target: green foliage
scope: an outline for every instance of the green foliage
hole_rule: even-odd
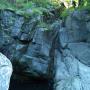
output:
[[[70,12],[72,12],[75,8],[73,6],[68,8],[68,9],[64,7],[62,7],[61,3],[64,1],[60,0],[16,0],[16,2],[12,4],[13,3],[7,2],[10,0],[0,0],[0,9],[9,9],[15,11],[16,13],[24,16],[27,17],[31,16],[31,15],[36,13],[37,14],[43,15],[42,14],[44,13],[42,12],[47,12],[51,9],[55,8],[60,7],[61,9],[60,13],[61,17],[66,18]],[[82,10],[80,9],[90,9],[90,0],[83,0],[78,8],[78,9]],[[72,0],[65,0],[64,2],[68,3],[69,5],[71,1]],[[78,4],[79,2],[79,0],[73,0]],[[28,12],[29,9],[30,12]]]
[[[0,0],[0,7],[7,8],[5,7],[9,8],[7,7],[13,7],[14,5],[14,8],[21,9],[25,9],[34,7],[34,3],[37,7],[49,8],[53,7],[52,2],[52,0],[16,0],[16,2],[12,4],[12,3],[9,2],[9,0]]]
[[[44,11],[48,11],[48,8],[52,8],[52,6],[50,2],[51,1],[45,0],[15,0],[17,1],[13,4],[9,2],[6,0],[0,0],[0,9],[9,9],[14,11],[18,14],[23,15],[26,17],[32,16],[31,15],[36,13],[42,15]],[[29,10],[30,12],[27,11]],[[30,11],[30,10],[31,10],[32,11]]]
[[[71,8],[67,9],[66,8],[63,12],[62,10],[61,16],[62,18],[66,18],[69,14],[75,10],[72,6]]]
[[[66,9],[61,13],[61,17],[66,18],[68,15],[69,14],[67,9]]]
[[[84,9],[90,10],[90,0],[83,0],[83,2],[81,2],[80,7],[79,5],[78,10],[86,10]]]
[[[51,29],[50,25],[46,24],[46,23],[41,21],[38,25],[38,27],[44,28],[44,31],[47,31]]]
[[[43,7],[47,7],[48,4],[50,4],[49,0],[32,0],[32,2],[36,3],[38,5]]]
[[[6,1],[8,0],[0,0],[0,9],[14,9],[14,5],[13,5],[8,2]]]
[[[80,2],[81,4],[77,7],[76,8],[72,7],[68,8],[69,9],[64,8],[64,10],[62,12],[61,17],[66,18],[69,14],[70,13],[74,11],[76,9],[81,10],[85,10],[86,9],[90,10],[90,0],[82,0],[84,1]],[[75,0],[76,3],[79,3],[79,0]],[[66,0],[68,2],[71,0]]]

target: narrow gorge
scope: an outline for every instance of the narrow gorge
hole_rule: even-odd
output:
[[[21,15],[15,13],[14,11],[5,9],[7,10],[0,10],[0,49],[4,55],[6,55],[10,60],[12,64],[13,68],[13,73],[11,79],[10,85],[10,89],[8,90],[89,90],[90,86],[90,11],[88,10],[76,10],[69,14],[65,20],[62,19],[57,16],[58,10],[57,12],[45,13],[43,15],[35,14],[27,18]],[[48,13],[48,17],[46,16]]]

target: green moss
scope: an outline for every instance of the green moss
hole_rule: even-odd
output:
[[[13,9],[11,10],[16,9],[13,7],[15,6],[7,2],[7,0],[0,0],[0,9],[11,9],[9,10]]]

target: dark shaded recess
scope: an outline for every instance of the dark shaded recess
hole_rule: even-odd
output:
[[[21,80],[17,79],[19,80],[15,79],[16,80],[12,79],[11,78],[10,89],[8,90],[53,90],[53,87],[49,80],[44,79],[40,78],[34,78],[32,77],[27,80]]]
[[[55,19],[56,21],[60,16],[59,11],[60,13],[60,8],[55,8],[57,9],[53,9],[48,12],[43,12],[43,22],[49,23],[53,23]]]

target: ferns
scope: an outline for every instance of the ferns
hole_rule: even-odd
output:
[[[73,11],[74,10],[73,6],[71,5],[73,7],[70,7],[67,9],[64,7],[63,8],[61,3],[63,3],[64,5],[65,2],[70,4],[71,0],[0,0],[0,9],[10,9],[15,11],[16,13],[21,14],[27,16],[29,16],[34,13],[41,14],[43,13],[43,11],[49,12],[47,11],[50,10],[54,8],[60,7],[61,10],[60,13],[62,12],[61,16],[64,17],[66,17],[68,12],[68,10],[69,8],[69,11]],[[80,3],[83,3],[78,7],[81,8],[86,8],[90,9],[90,0],[82,0],[84,1]],[[75,4],[79,4],[79,0],[73,0],[77,3]],[[29,8],[29,12],[31,8],[31,14],[27,12],[26,12]],[[11,3],[11,1],[16,1],[13,3]]]

